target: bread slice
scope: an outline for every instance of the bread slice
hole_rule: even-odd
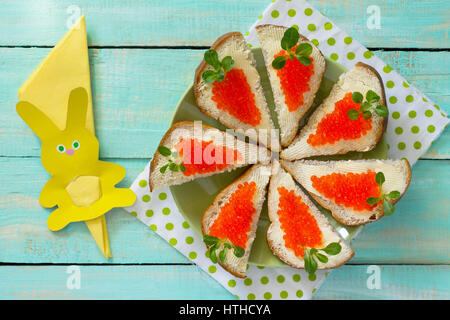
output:
[[[291,160],[301,159],[313,156],[323,155],[344,154],[351,151],[355,151],[364,152],[372,150],[380,140],[387,126],[388,117],[382,118],[373,111],[372,124],[372,129],[358,139],[348,140],[342,139],[331,144],[327,143],[323,145],[315,146],[310,145],[307,141],[310,135],[316,133],[318,125],[323,118],[334,111],[336,102],[342,100],[347,93],[358,92],[362,93],[364,97],[370,89],[380,96],[379,104],[386,105],[384,87],[380,76],[375,69],[359,61],[351,70],[342,75],[332,89],[329,95],[310,117],[306,125],[300,130],[299,134],[290,146],[281,152],[280,157],[286,160]],[[347,121],[356,121],[349,119]]]
[[[292,175],[321,206],[331,211],[334,218],[340,223],[353,226],[360,225],[375,221],[381,218],[384,214],[381,204],[376,206],[370,210],[357,211],[353,209],[338,204],[332,199],[327,198],[321,194],[313,187],[311,179],[313,175],[319,177],[336,173],[346,174],[349,173],[361,173],[370,170],[376,172],[383,172],[386,180],[382,185],[382,193],[388,193],[395,190],[400,192],[401,197],[393,201],[394,205],[402,197],[409,185],[411,178],[411,169],[409,163],[405,158],[401,160],[358,160],[336,161],[324,161],[300,160],[293,162],[285,161],[281,161],[281,165]]]
[[[228,171],[251,164],[261,162],[266,163],[270,162],[271,153],[265,148],[239,140],[233,135],[209,126],[188,121],[184,121],[175,124],[168,130],[160,142],[159,146],[164,146],[176,152],[175,146],[179,143],[181,138],[186,139],[194,139],[204,141],[213,141],[214,145],[227,147],[233,150],[237,150],[239,156],[235,159],[230,156],[230,160],[221,158],[216,158],[229,165],[224,168],[212,172],[202,173],[195,173],[191,175],[186,175],[180,171],[172,171],[167,168],[165,172],[161,174],[160,169],[164,166],[168,164],[168,159],[157,150],[154,155],[150,166],[149,185],[151,190],[165,186],[181,184],[197,178],[204,177],[223,172]],[[193,153],[188,159],[195,164],[196,160],[211,163],[216,159],[208,156],[205,148],[205,153],[198,158]]]
[[[213,94],[212,90],[214,84],[208,84],[202,80],[202,75],[204,71],[212,69],[203,59],[196,71],[194,85],[194,89],[197,105],[203,113],[216,119],[229,128],[234,129],[240,129],[245,132],[241,132],[254,140],[264,144],[275,151],[279,151],[278,132],[271,130],[275,129],[261,84],[260,77],[256,68],[256,62],[252,53],[246,43],[242,34],[238,32],[232,32],[224,35],[217,39],[211,48],[217,51],[220,60],[227,56],[231,56],[234,61],[233,69],[239,69],[243,70],[248,84],[255,98],[255,106],[260,112],[261,116],[260,123],[256,126],[246,123],[241,122],[238,118],[232,115],[226,110],[219,109],[216,102],[212,100]]]
[[[298,129],[299,123],[301,119],[312,105],[316,94],[320,86],[326,67],[326,63],[322,53],[316,46],[305,37],[301,35],[298,43],[309,43],[313,49],[311,56],[313,60],[313,68],[314,72],[309,81],[310,90],[303,94],[303,104],[298,106],[295,111],[290,111],[286,103],[286,98],[281,86],[280,79],[277,74],[277,70],[272,67],[272,62],[274,58],[282,49],[280,44],[287,27],[266,24],[257,26],[256,29],[259,42],[260,42],[268,73],[274,97],[274,100],[280,128],[280,142],[283,147],[288,146],[296,136]]]
[[[316,221],[318,226],[322,233],[322,245],[318,248],[324,248],[331,243],[336,242],[341,245],[341,252],[334,256],[327,256],[328,260],[325,264],[317,260],[318,264],[318,269],[336,268],[344,264],[353,257],[354,253],[348,245],[330,224],[328,220],[319,210],[309,198],[304,194],[300,188],[294,181],[290,174],[288,173],[278,165],[278,171],[274,172],[269,185],[268,208],[269,218],[271,222],[267,232],[267,241],[270,248],[277,257],[287,264],[295,268],[304,268],[304,258],[296,255],[292,249],[287,247],[284,238],[286,233],[281,227],[279,212],[280,193],[277,188],[284,187],[289,191],[293,190],[295,195],[299,197],[309,207],[310,213]]]
[[[253,166],[249,169],[240,177],[218,194],[212,204],[208,207],[203,216],[202,221],[202,229],[203,235],[209,234],[211,226],[212,226],[219,215],[223,206],[227,203],[234,192],[238,190],[238,186],[246,182],[250,183],[255,182],[256,186],[256,190],[252,200],[255,211],[252,218],[251,229],[248,234],[248,241],[245,248],[245,253],[241,258],[237,258],[233,253],[232,250],[228,250],[224,263],[219,262],[222,266],[226,270],[237,277],[245,278],[246,268],[252,246],[256,233],[257,226],[261,210],[262,209],[266,194],[266,189],[270,178],[271,170],[271,166],[258,164]],[[219,252],[223,248],[221,247],[216,251]]]

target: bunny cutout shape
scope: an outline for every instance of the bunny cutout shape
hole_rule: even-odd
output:
[[[94,134],[86,128],[86,117],[88,101],[88,96],[86,90],[80,87],[71,91],[68,102],[66,128],[62,131],[42,112],[32,104],[21,100],[15,108],[21,117],[42,141],[41,158],[42,164],[51,177],[40,192],[39,201],[42,206],[49,208],[59,206],[48,217],[47,224],[50,230],[55,231],[62,229],[68,224],[72,222],[91,220],[99,217],[115,207],[123,207],[132,205],[136,199],[134,192],[129,189],[116,188],[115,185],[124,178],[126,171],[122,166],[99,160],[99,144]]]

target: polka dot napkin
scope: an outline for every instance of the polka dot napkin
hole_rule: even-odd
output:
[[[254,26],[268,23],[289,26],[296,26],[302,34],[318,45],[323,53],[349,69],[358,61],[362,61],[376,68],[382,77],[385,84],[390,114],[389,125],[387,129],[387,139],[390,147],[389,158],[407,158],[413,165],[449,123],[446,114],[391,68],[344,32],[305,1],[301,0],[275,0],[264,12],[246,35],[249,45],[257,46],[258,43]],[[247,279],[236,278],[224,270],[217,264],[213,264],[205,255],[206,249],[200,236],[195,233],[179,212],[168,188],[157,190],[150,194],[147,182],[149,172],[149,166],[139,175],[130,188],[137,194],[137,200],[134,205],[125,209],[144,223],[221,284],[239,299],[310,299],[329,273],[323,270],[316,272],[316,276],[310,278],[305,271],[291,268],[265,268],[261,266],[248,265]]]

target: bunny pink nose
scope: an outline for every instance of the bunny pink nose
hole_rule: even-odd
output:
[[[66,154],[72,156],[74,154],[74,150],[72,149],[67,149]]]

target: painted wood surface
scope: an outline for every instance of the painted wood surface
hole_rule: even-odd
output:
[[[106,264],[83,223],[73,224],[61,232],[51,233],[44,224],[49,211],[40,207],[37,201],[40,190],[49,177],[39,163],[40,143],[15,113],[14,106],[17,101],[17,89],[67,30],[67,21],[80,10],[87,18],[97,134],[101,143],[101,156],[124,166],[128,173],[121,186],[128,186],[148,161],[167,126],[176,103],[193,78],[193,71],[200,60],[205,46],[209,46],[220,34],[233,30],[246,32],[268,4],[269,0],[225,1],[143,0],[131,1],[49,1],[3,0],[0,5],[0,226],[0,299],[34,298],[39,299],[71,298],[110,299],[233,299],[232,295],[139,221],[121,209],[114,209],[107,217],[114,258]],[[350,264],[332,272],[321,289],[314,295],[318,299],[437,299],[448,299],[450,286],[449,247],[449,201],[450,133],[447,129],[422,158],[414,167],[412,184],[393,216],[367,226],[352,245],[357,254]],[[450,2],[435,0],[384,0],[374,4],[371,0],[309,1],[356,39],[370,48],[445,110],[449,112],[449,44],[448,37]],[[369,30],[365,27],[367,6],[375,4],[381,7],[381,30]],[[373,291],[367,288],[367,265],[381,264],[382,289]],[[80,264],[82,281],[81,290],[67,290],[67,266],[71,264]]]
[[[202,57],[204,50],[132,49],[92,49],[90,53],[96,124],[96,131],[101,144],[101,156],[105,158],[150,158],[166,130],[177,103],[188,86],[192,83],[195,69]],[[0,104],[3,108],[0,120],[0,156],[40,156],[40,148],[39,141],[15,112],[15,105],[17,101],[17,90],[50,50],[45,48],[0,48],[0,83],[5,84],[0,93]],[[427,95],[445,110],[449,112],[450,98],[450,79],[448,72],[450,65],[450,55],[446,52],[432,52],[376,51],[381,58],[398,70],[413,84],[424,88]],[[447,130],[424,158],[450,158],[450,134]],[[133,143],[124,143],[124,141],[133,141]]]
[[[236,298],[209,276],[192,265],[175,266],[171,265],[151,266],[79,266],[80,282],[80,288],[75,290],[69,278],[74,271],[71,266],[0,266],[0,281],[1,285],[0,298],[20,299],[174,299],[234,299]],[[448,290],[450,266],[416,266],[380,265],[381,285],[380,289],[368,289],[367,284],[367,266],[352,266],[346,265],[330,274],[324,283],[315,294],[316,299],[395,299],[450,299]]]
[[[449,219],[450,205],[447,192],[450,188],[449,160],[420,160],[414,168],[411,185],[401,202],[397,206],[397,211],[393,216],[384,218],[379,222],[368,225],[352,243],[356,254],[350,263],[429,264],[441,264],[450,261],[449,237],[450,223]],[[9,181],[9,184],[0,184],[0,240],[2,247],[0,254],[0,261],[22,263],[106,263],[95,246],[84,224],[75,223],[58,232],[49,232],[46,226],[46,220],[50,210],[40,207],[38,199],[41,188],[47,180],[48,176],[37,158],[0,158],[0,181]],[[185,263],[189,261],[148,228],[122,209],[116,209],[107,215],[113,256],[109,263]],[[145,160],[113,160],[128,169],[126,177],[119,186],[128,186],[147,163]]]
[[[82,0],[45,1],[3,0],[0,16],[0,30],[9,30],[0,34],[0,45],[53,46],[60,39],[62,31],[67,26],[67,20],[80,11],[88,16],[87,23],[90,44],[96,46],[209,46],[218,36],[231,30],[246,32],[270,2],[266,0],[219,0],[197,1],[175,0],[96,1]],[[311,0],[310,3],[367,47],[449,48],[448,34],[450,9],[450,2],[441,0],[385,0],[376,2],[369,0],[326,1]],[[379,5],[381,16],[381,28],[369,30],[366,26],[368,16],[367,9],[370,5]]]

